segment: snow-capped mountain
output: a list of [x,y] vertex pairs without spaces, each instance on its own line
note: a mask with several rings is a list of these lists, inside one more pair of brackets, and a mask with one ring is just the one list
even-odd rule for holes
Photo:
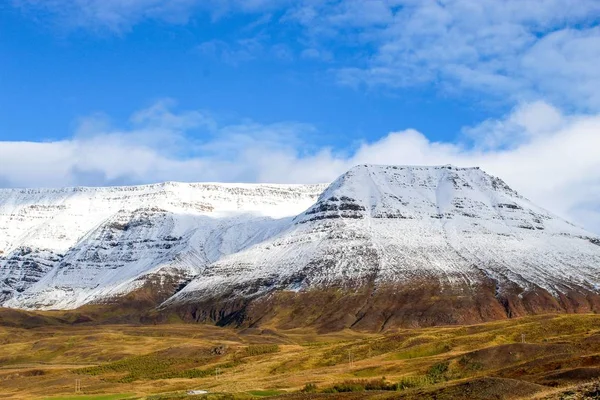
[[[378,324],[415,299],[397,298],[390,304],[389,299],[422,285],[434,287],[435,296],[446,302],[455,297],[469,298],[468,304],[480,313],[509,313],[516,314],[540,311],[571,310],[580,306],[584,310],[600,310],[597,293],[600,288],[600,241],[598,237],[557,217],[538,207],[512,190],[502,181],[476,168],[375,166],[354,167],[329,186],[313,206],[293,219],[286,228],[270,239],[206,265],[194,280],[167,302],[166,306],[201,304],[199,310],[192,307],[197,319],[207,319],[199,313],[216,299],[227,302],[240,297],[268,299],[270,294],[283,291],[298,291],[291,308],[300,313],[306,302],[301,295],[334,287],[351,294],[361,287],[370,288],[360,305],[347,311],[348,301],[323,304],[323,309],[332,308],[331,313],[347,312],[350,316],[346,328],[363,318],[364,310],[383,307],[372,302],[384,302],[388,316],[380,315]],[[446,320],[444,315],[428,316],[436,322],[460,322],[462,315]],[[255,306],[262,315],[273,306]],[[543,300],[529,300],[527,293],[534,293]],[[434,294],[428,294],[423,301],[430,302]],[[486,316],[465,320],[486,320]],[[453,312],[440,310],[441,314]]]
[[376,283],[408,280],[414,275],[438,276],[451,281],[474,281],[483,269],[486,274],[524,286],[534,284],[553,291],[560,291],[562,285],[576,285],[592,288],[600,283],[600,249],[595,236],[550,214],[520,196],[499,179],[489,176],[477,168],[368,166],[357,166],[335,181],[308,210],[296,217],[290,225],[278,235],[244,251],[232,254],[208,266],[198,278],[178,294],[180,298],[193,291],[214,290],[216,278],[221,288],[225,285],[245,285],[245,280],[288,282],[298,288],[311,286],[343,284],[349,281],[373,278]]
[[541,209],[509,188],[504,182],[476,168],[383,166],[360,165],[347,172],[330,185],[244,185],[171,183],[133,187],[48,190],[0,190],[0,278],[3,306],[29,308],[74,308],[84,304],[108,301],[139,289],[148,279],[165,278],[180,284],[176,293],[159,307],[164,312],[176,312],[188,319],[251,324],[275,318],[288,327],[333,320],[336,328],[355,326],[376,329],[410,323],[450,323],[476,321],[547,311],[600,311],[600,238]]
[[86,303],[129,292],[140,286],[148,274],[175,275],[184,282],[196,275],[202,266],[272,236],[285,226],[287,220],[311,205],[326,186],[320,185],[197,184],[169,183],[128,187],[45,189],[0,189],[0,300],[5,306],[32,308],[74,308]]

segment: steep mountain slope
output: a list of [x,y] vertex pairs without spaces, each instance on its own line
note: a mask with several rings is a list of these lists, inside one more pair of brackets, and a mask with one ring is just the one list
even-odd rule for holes
[[[513,191],[503,182],[476,168],[433,167],[358,166],[336,180],[310,209],[299,215],[279,234],[261,243],[202,267],[197,278],[164,304],[165,308],[176,308],[190,319],[203,320],[253,322],[286,315],[284,322],[292,326],[318,322],[340,328],[359,324],[371,329],[393,324],[470,322],[545,311],[579,311],[600,310],[600,241],[597,237],[539,208]],[[313,306],[315,302],[324,302],[317,309]]]
[[176,285],[186,282],[196,275],[201,266],[272,236],[285,226],[286,219],[309,207],[325,186],[319,185],[254,185],[165,183],[161,184],[130,187],[48,189],[0,189],[0,300],[5,306],[27,308],[74,308],[86,303],[102,300],[130,292],[142,286],[150,277]]

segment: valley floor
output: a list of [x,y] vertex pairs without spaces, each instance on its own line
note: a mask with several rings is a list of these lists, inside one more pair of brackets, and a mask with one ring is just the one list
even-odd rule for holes
[[[351,331],[323,334],[308,330],[275,331],[267,328],[238,330],[197,324],[133,325],[68,325],[57,323],[50,314],[26,315],[0,310],[0,399],[97,399],[112,400],[128,398],[168,399],[183,398],[234,399],[272,398],[291,399],[568,399],[600,398],[600,315],[551,315],[531,317],[468,326],[404,329],[377,334]],[[189,390],[207,390],[211,395],[187,395]],[[75,393],[76,384],[81,386],[80,393]]]

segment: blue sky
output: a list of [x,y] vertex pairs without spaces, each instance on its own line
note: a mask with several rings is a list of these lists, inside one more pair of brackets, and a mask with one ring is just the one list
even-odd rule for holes
[[425,2],[413,0],[212,0],[8,0],[0,3],[0,187],[136,184],[166,180],[198,181],[327,182],[357,163],[478,165],[502,178],[530,198],[555,212],[600,231],[600,19],[600,1],[534,0],[450,0]]
[[[322,134],[319,141],[334,147],[346,147],[350,142],[377,138],[399,127],[410,127],[428,132],[435,139],[453,139],[464,125],[474,124],[486,116],[506,110],[507,104],[484,104],[487,100],[477,93],[468,97],[451,95],[437,82],[426,82],[394,91],[384,87],[371,88],[364,84],[340,84],[337,70],[364,63],[360,59],[376,50],[368,44],[357,46],[342,38],[336,43],[319,45],[319,49],[310,47],[305,29],[298,21],[281,22],[287,9],[276,9],[266,12],[232,13],[216,17],[208,10],[190,11],[187,22],[174,24],[154,19],[133,20],[125,26],[102,26],[102,20],[89,22],[90,26],[68,26],[69,22],[49,14],[47,9],[24,5],[25,9],[5,6],[2,13],[2,84],[5,95],[1,97],[0,139],[5,140],[37,140],[60,139],[71,135],[73,122],[84,116],[99,112],[107,114],[117,123],[122,123],[136,110],[164,98],[176,99],[180,108],[208,110],[220,118],[230,120],[250,119],[266,123],[285,121],[300,121],[312,123]],[[32,108],[37,109],[39,118],[27,118]]]

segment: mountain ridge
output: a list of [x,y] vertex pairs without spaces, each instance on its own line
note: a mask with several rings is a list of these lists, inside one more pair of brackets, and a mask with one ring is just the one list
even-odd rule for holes
[[[203,240],[211,240],[211,232],[220,231],[234,242],[229,248],[212,248],[209,252],[232,251],[259,233],[253,231],[253,227],[265,230],[265,221],[277,220],[301,211],[310,205],[325,185],[288,185],[179,183],[175,184],[158,184],[129,187],[46,189],[7,189],[0,191],[0,282],[0,300],[20,294],[49,273],[70,273],[66,265],[53,272],[63,260],[87,249],[89,256],[72,259],[74,265],[95,260],[106,263],[99,270],[105,269],[109,249],[122,250],[111,266],[137,262],[127,255],[137,252],[141,256],[149,250],[148,242],[164,249],[158,253],[172,253],[171,248],[193,237],[192,231],[196,229],[197,245],[203,253]],[[242,234],[237,238],[227,230],[245,224],[248,238]],[[140,267],[148,272],[157,264],[155,259]],[[86,240],[94,235],[96,244],[90,247]],[[137,277],[125,270],[125,280]],[[81,301],[70,301],[69,307],[82,305]],[[161,226],[161,220],[171,228]],[[180,246],[180,251],[188,251],[184,246]],[[194,268],[184,268],[191,274]],[[54,307],[49,303],[43,307]],[[13,306],[20,306],[12,301]]]
[[[158,293],[159,313],[176,313],[189,320],[248,325],[283,318],[283,324],[290,327],[312,324],[338,329],[355,326],[381,330],[381,326],[473,322],[544,312],[579,312],[600,310],[600,238],[531,203],[500,180],[475,167],[358,165],[328,185],[216,184],[163,183],[136,187],[88,188],[73,193],[99,196],[95,204],[110,208],[63,253],[39,246],[28,253],[17,246],[9,258],[0,254],[0,282],[5,282],[3,305],[18,308],[74,308],[84,305],[115,301],[153,283]],[[76,225],[77,216],[65,216],[69,202],[25,201],[36,213],[22,215],[11,209],[5,191],[0,191],[0,220],[44,218],[44,213],[56,213],[32,236],[22,236],[31,243],[41,243],[38,236]],[[295,317],[322,301],[326,304],[317,316]],[[420,299],[421,305],[412,304],[411,297]]]

